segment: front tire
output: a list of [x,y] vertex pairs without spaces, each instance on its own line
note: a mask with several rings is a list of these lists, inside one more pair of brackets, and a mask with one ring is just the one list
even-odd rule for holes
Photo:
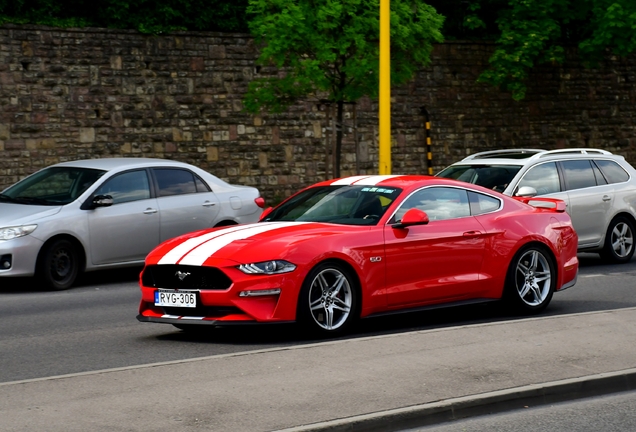
[[508,272],[504,295],[508,303],[517,311],[524,313],[537,313],[545,309],[550,302],[556,286],[557,276],[555,265],[552,258],[544,247],[536,245],[524,246],[516,255],[511,262]]
[[71,241],[64,239],[58,239],[47,245],[42,254],[38,272],[40,278],[47,287],[52,290],[65,290],[71,287],[75,281],[79,273],[80,262],[79,261],[79,255],[75,246]]
[[358,297],[356,280],[348,269],[342,265],[334,262],[319,264],[309,273],[303,284],[298,301],[298,316],[300,323],[316,335],[332,335],[339,334],[345,331],[358,316]]
[[604,260],[614,263],[625,263],[631,260],[634,253],[634,227],[632,222],[626,217],[620,216],[612,220],[607,230],[604,247],[600,254]]

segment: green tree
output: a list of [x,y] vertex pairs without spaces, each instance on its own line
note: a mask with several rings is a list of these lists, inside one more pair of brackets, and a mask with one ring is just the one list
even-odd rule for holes
[[19,24],[38,24],[61,27],[82,27],[89,26],[134,29],[144,33],[163,33],[175,30],[230,31],[248,31],[244,15],[248,0],[237,0],[230,2],[223,0],[0,0],[0,24],[9,22]]
[[[253,79],[243,100],[246,110],[253,113],[263,110],[280,113],[296,100],[311,95],[325,95],[327,100],[336,105],[336,123],[342,125],[344,104],[354,102],[363,96],[377,97],[379,84],[379,0],[250,0],[248,7],[250,29],[261,49],[259,64],[278,68],[278,76]],[[419,0],[391,0],[391,83],[399,84],[409,80],[420,67],[429,63],[432,43],[442,41],[441,28],[444,19],[432,7]],[[336,133],[335,177],[340,176],[340,160],[342,140],[342,128],[338,127]]]
[[484,31],[488,26],[488,20],[492,21],[492,11],[497,10],[495,22],[498,27],[497,47],[490,60],[490,68],[481,75],[480,80],[497,86],[511,92],[514,99],[519,100],[525,97],[528,74],[535,65],[543,63],[563,63],[565,55],[565,46],[577,46],[582,62],[589,66],[595,65],[609,51],[621,56],[634,52],[636,48],[636,1],[632,0],[472,0],[469,7],[470,12],[464,17],[465,28],[492,35],[492,31]]

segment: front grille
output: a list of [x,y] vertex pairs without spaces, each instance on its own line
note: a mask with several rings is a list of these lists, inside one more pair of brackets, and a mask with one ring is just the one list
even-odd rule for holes
[[182,265],[152,265],[145,268],[142,275],[142,282],[144,286],[151,287],[173,289],[189,289],[226,290],[231,286],[232,282],[227,275],[217,268],[211,267],[190,266]]

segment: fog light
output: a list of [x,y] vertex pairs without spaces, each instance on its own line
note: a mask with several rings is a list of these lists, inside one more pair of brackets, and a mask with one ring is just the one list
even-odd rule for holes
[[6,270],[10,268],[11,268],[12,265],[11,260],[12,259],[11,255],[9,255],[8,254],[0,257],[0,269]]
[[280,288],[275,288],[277,289],[256,290],[252,290],[242,291],[239,293],[239,297],[252,297],[263,296],[276,295],[280,294],[281,290]]

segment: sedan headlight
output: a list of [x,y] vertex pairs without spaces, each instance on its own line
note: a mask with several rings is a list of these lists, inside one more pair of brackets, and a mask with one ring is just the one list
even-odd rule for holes
[[22,226],[19,226],[0,228],[0,240],[9,240],[31,234],[37,227],[37,225],[26,225]]
[[289,262],[282,260],[272,260],[263,262],[247,264],[242,264],[237,268],[247,274],[277,274],[290,272],[296,269],[295,265]]

